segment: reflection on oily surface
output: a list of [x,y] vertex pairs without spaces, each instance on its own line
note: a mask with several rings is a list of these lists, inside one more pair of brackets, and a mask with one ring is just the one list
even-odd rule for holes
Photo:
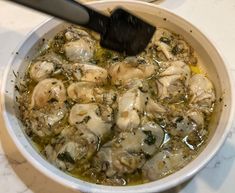
[[[1,191],[7,193],[10,191],[10,193],[20,192],[19,193],[29,192],[32,193],[50,193],[54,192],[59,193],[80,193],[80,191],[71,189],[61,185],[55,182],[40,172],[35,168],[27,161],[25,159],[17,149],[17,148],[11,139],[5,128],[1,125],[0,142],[1,140],[0,147],[0,164],[5,166],[3,167],[0,173],[0,178],[5,180],[0,180]],[[161,193],[175,193],[179,192],[186,186],[188,182],[186,182],[176,187],[163,192]],[[11,187],[9,190],[9,186]]]
[[[235,151],[234,148],[235,142],[233,132],[234,134],[234,128],[228,138],[226,143],[219,154],[204,170],[197,175],[187,188],[180,192],[200,192],[201,189],[206,192],[213,192],[213,190],[216,192],[228,192],[232,191],[233,184],[234,174],[234,155]],[[217,40],[222,49],[227,53],[228,59],[232,63],[232,57],[233,55],[231,47],[227,43],[234,39],[232,35],[234,30],[232,26],[228,27],[226,33],[229,35],[221,39],[220,38],[220,34],[223,32],[230,20],[224,20],[232,13],[229,11],[234,10],[232,5],[233,1],[215,1],[218,3],[216,5],[213,0],[207,0],[206,6],[204,1],[199,2],[199,0],[196,4],[189,2],[185,8],[190,9],[190,6],[195,8],[196,10],[200,10],[200,15],[207,15],[209,10],[210,17],[217,19],[220,18],[219,21],[223,21],[220,29],[215,28],[219,30],[215,34],[213,28],[215,24],[211,23],[209,19],[205,20],[202,24],[198,16],[198,12],[196,13],[187,12],[187,14],[185,10],[180,10],[179,13],[185,15],[185,17],[190,17],[195,18],[195,22],[199,22],[201,26],[206,26],[208,34],[214,34],[214,39]],[[25,184],[14,174],[17,173],[13,171],[11,164],[7,164],[10,166],[5,167],[8,162],[0,149],[0,159],[1,175],[5,171],[6,175],[5,180],[0,180],[0,186],[2,191],[7,190],[12,193],[20,190],[24,190],[25,187],[22,187],[21,184]],[[9,47],[9,53],[2,50],[1,56],[8,57],[7,54],[11,55],[10,54],[10,48],[14,48],[15,46],[11,38],[7,39],[6,37],[6,44],[2,44]],[[35,20],[31,22],[24,22],[28,25],[33,26],[35,25]],[[34,191],[38,193],[43,193],[45,188],[41,187],[40,191]],[[5,145],[9,142],[10,138],[4,138]],[[220,13],[224,13],[224,17],[218,16],[218,9]],[[1,66],[4,70],[5,67],[4,65],[7,61],[6,59],[6,62],[2,62]],[[230,65],[233,70],[233,74],[235,75],[234,66]],[[20,156],[18,154],[14,157],[14,154],[11,154],[14,158]],[[214,9],[208,9],[212,4]],[[4,20],[9,23],[9,17]],[[1,125],[0,134],[4,128]],[[17,147],[14,147],[13,151],[17,151]],[[23,18],[26,14],[22,14],[22,17],[18,18]],[[9,13],[7,16],[9,16],[10,11],[6,9]],[[24,32],[25,31],[29,30],[24,28]],[[57,189],[57,185],[55,185],[55,189]],[[22,29],[22,26],[17,27]],[[22,175],[27,172],[24,171]],[[51,191],[44,191],[47,192],[53,192]],[[16,27],[13,29],[16,31]],[[29,190],[27,193],[32,191]],[[7,168],[7,171],[4,169]]]
[[[61,193],[79,193],[79,192],[61,185],[55,182],[50,178],[49,178],[40,172],[27,161],[17,149],[16,145],[13,142],[3,125],[1,127],[0,140],[2,147],[0,144],[0,164],[5,166],[1,169],[0,176],[1,180],[0,181],[1,192],[5,192],[8,193],[9,187],[10,186],[11,193],[15,192],[24,193],[22,192],[44,193],[50,193],[54,192]],[[1,117],[0,122],[3,122]]]
[[16,98],[20,109],[20,117],[24,125],[27,135],[37,144],[38,150],[48,161],[62,170],[83,180],[99,184],[112,185],[133,185],[158,180],[175,172],[194,159],[207,141],[207,137],[210,130],[208,126],[215,101],[215,96],[213,84],[205,75],[199,64],[197,55],[184,38],[166,29],[159,27],[152,40],[144,52],[134,57],[129,57],[124,54],[114,52],[103,48],[98,44],[99,36],[85,29],[75,26],[69,26],[54,37],[48,44],[43,52],[32,61],[20,85],[17,86],[20,96]]

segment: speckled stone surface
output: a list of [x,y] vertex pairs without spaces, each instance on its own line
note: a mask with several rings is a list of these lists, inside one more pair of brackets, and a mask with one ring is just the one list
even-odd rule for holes
[[[235,53],[234,49],[235,39],[235,0],[160,0],[155,3],[169,9],[183,17],[198,27],[211,38],[224,56],[227,61],[227,64],[234,78],[235,75]],[[39,172],[24,159],[17,149],[8,135],[5,128],[3,128],[0,119],[0,193],[71,193],[76,192],[53,181]],[[164,193],[211,193],[234,193],[235,181],[235,123],[234,123],[225,143],[217,155],[209,163],[205,168],[189,181]],[[15,48],[33,28],[48,18],[48,16],[17,6],[5,1],[0,0],[0,78],[9,59],[14,51]],[[233,85],[235,86],[235,80]]]

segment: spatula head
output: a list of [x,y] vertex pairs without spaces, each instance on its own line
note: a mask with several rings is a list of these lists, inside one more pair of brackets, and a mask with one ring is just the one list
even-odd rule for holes
[[120,52],[126,53],[128,55],[135,55],[143,51],[146,47],[150,41],[156,29],[157,28],[153,26],[139,18],[135,16],[129,12],[121,8],[117,8],[112,12],[108,26],[106,26],[105,34],[101,34],[101,43],[100,41],[101,46],[110,49]]

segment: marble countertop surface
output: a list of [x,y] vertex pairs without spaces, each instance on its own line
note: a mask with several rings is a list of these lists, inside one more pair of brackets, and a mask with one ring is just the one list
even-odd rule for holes
[[[235,75],[235,0],[160,0],[155,3],[169,9],[183,17],[198,27],[210,37],[221,51],[228,63],[228,66],[234,78]],[[0,119],[0,193],[75,193],[75,191],[58,184],[42,174],[26,161],[15,146],[7,133],[5,128],[3,128]],[[208,165],[189,181],[164,193],[197,193],[201,192],[206,193],[234,193],[235,181],[235,121],[224,145],[214,158],[210,161]],[[0,0],[0,78],[4,69],[15,48],[33,28],[48,18],[48,16],[12,4],[6,1]]]

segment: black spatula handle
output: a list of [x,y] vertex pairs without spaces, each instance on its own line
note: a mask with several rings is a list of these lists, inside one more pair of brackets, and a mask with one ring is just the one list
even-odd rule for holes
[[106,16],[84,5],[73,0],[9,0],[23,5],[40,11],[51,15],[62,19],[91,29],[97,32],[102,34],[106,31],[105,27],[109,21],[109,17]]

